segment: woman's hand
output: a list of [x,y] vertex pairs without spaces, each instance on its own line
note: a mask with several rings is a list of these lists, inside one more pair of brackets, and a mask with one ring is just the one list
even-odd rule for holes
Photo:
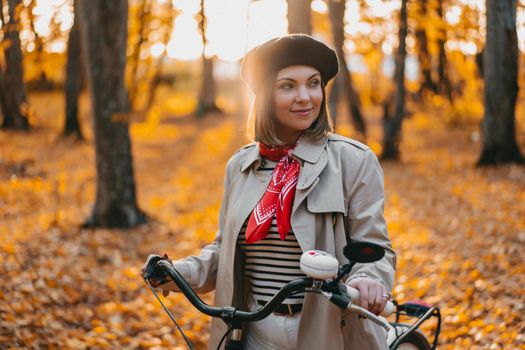
[[[143,277],[147,266],[149,262],[152,257],[157,256],[155,255],[149,255],[146,261],[142,267],[141,269],[141,273]],[[158,287],[160,281],[157,280],[153,278],[150,278],[149,281],[150,285],[155,288]],[[165,252],[161,255],[163,259],[168,261],[173,264],[173,262],[171,258]],[[164,297],[168,296],[169,292],[168,290],[163,290],[162,293]]]
[[351,280],[348,285],[360,291],[360,296],[359,305],[364,308],[377,315],[381,313],[385,307],[386,303],[389,299],[390,294],[383,284],[375,280],[365,277],[361,277]]

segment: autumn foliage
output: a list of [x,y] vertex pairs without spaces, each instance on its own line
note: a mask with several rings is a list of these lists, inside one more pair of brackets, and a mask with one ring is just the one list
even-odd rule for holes
[[[192,108],[195,101],[189,97],[182,104],[178,95],[161,99],[148,120],[131,126],[139,204],[153,220],[147,225],[131,230],[80,229],[80,225],[89,212],[94,199],[94,153],[91,139],[83,143],[57,138],[60,126],[51,122],[55,107],[47,107],[50,100],[57,109],[62,107],[57,94],[35,95],[30,99],[40,112],[33,134],[9,132],[0,133],[0,266],[3,278],[0,293],[0,348],[101,349],[117,348],[138,349],[185,348],[169,319],[141,279],[139,270],[148,253],[165,251],[174,258],[193,254],[215,234],[225,161],[245,141],[238,119],[232,115],[211,115],[202,120],[189,122],[183,113]],[[384,163],[387,199],[385,212],[391,237],[399,256],[394,296],[400,301],[422,299],[441,308],[445,318],[440,349],[512,349],[525,347],[523,312],[525,272],[520,250],[525,240],[525,168],[515,165],[482,169],[473,167],[480,145],[476,138],[477,124],[464,122],[461,128],[452,128],[441,120],[439,106],[413,114],[406,124],[402,163]],[[200,348],[204,348],[208,338],[208,319],[199,314],[181,295],[170,294],[165,300],[190,339]],[[369,144],[377,148],[380,142],[372,136]],[[343,123],[341,133],[352,129]],[[204,297],[212,302],[212,294]]]
[[[225,164],[236,149],[247,142],[242,125],[248,113],[248,94],[242,89],[233,55],[232,36],[246,30],[245,37],[277,27],[277,11],[284,1],[246,1],[246,29],[217,24],[223,14],[240,17],[232,2],[143,0],[113,2],[81,0],[83,13],[117,4],[129,5],[127,30],[120,26],[120,55],[127,65],[119,71],[121,97],[127,96],[130,105],[120,109],[102,108],[114,125],[124,126],[132,141],[124,147],[132,152],[133,175],[130,167],[127,191],[136,190],[136,212],[144,213],[147,224],[129,229],[83,228],[96,202],[97,186],[94,121],[89,99],[102,89],[88,89],[102,64],[93,64],[90,75],[84,77],[86,57],[81,57],[79,37],[72,36],[70,16],[77,1],[68,0],[48,9],[36,0],[0,0],[0,100],[2,127],[0,131],[0,323],[0,349],[186,349],[182,339],[142,279],[139,271],[148,254],[165,252],[175,259],[194,254],[214,237],[217,227]],[[391,140],[396,148],[396,161],[383,161],[387,199],[385,209],[389,233],[398,256],[394,296],[400,303],[419,299],[439,307],[444,315],[439,349],[525,349],[525,268],[522,251],[525,241],[525,170],[520,152],[514,157],[481,163],[516,162],[508,165],[476,167],[485,142],[492,138],[510,142],[513,150],[525,150],[525,116],[523,92],[524,76],[517,68],[523,65],[524,1],[505,1],[507,28],[497,26],[502,0],[487,0],[489,11],[478,1],[457,0],[385,1],[316,1],[295,2],[307,14],[288,18],[291,30],[309,31],[331,44],[338,43],[338,53],[347,55],[349,70],[339,84],[339,101],[329,105],[339,133],[364,140],[378,156],[385,153],[384,130],[395,110],[399,123]],[[170,294],[164,301],[197,349],[207,348],[210,320],[197,312],[181,294]],[[198,62],[174,57],[177,50],[200,42],[214,52]],[[65,114],[73,118],[73,133],[84,137],[64,136]],[[183,30],[184,20],[194,21],[198,40]],[[506,110],[506,123],[481,125],[483,119],[497,121],[501,110]],[[111,32],[112,17],[106,15],[97,22],[107,25],[105,35]],[[92,44],[100,44],[99,24],[93,26]],[[46,26],[37,24],[45,12],[52,13]],[[100,152],[113,165],[123,158]],[[69,36],[74,44],[57,51],[56,44],[65,44]],[[103,55],[96,45],[83,54]],[[406,74],[394,74],[398,51],[397,68],[406,67]],[[430,335],[436,324],[431,322],[422,329]],[[110,132],[97,138],[100,142],[116,135]],[[99,78],[97,86],[109,87],[108,80]],[[485,33],[496,33],[488,46]],[[398,16],[400,4],[408,5],[402,16]],[[111,64],[117,54],[105,54]],[[406,41],[406,51],[395,46]],[[202,296],[211,304],[214,295]],[[112,38],[105,49],[116,46]],[[504,62],[501,53],[512,54]],[[217,35],[226,26],[230,32]],[[216,28],[215,36],[205,28]]]

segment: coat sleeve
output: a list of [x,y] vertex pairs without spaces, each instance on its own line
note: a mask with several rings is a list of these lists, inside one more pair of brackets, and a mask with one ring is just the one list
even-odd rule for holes
[[383,172],[375,154],[370,150],[365,151],[363,159],[358,167],[350,188],[348,202],[348,213],[346,225],[348,234],[351,240],[368,241],[378,244],[385,249],[385,256],[377,262],[364,264],[356,264],[346,283],[355,278],[363,276],[374,279],[382,283],[390,290],[393,288],[395,266],[396,264],[396,256],[391,244],[388,234],[383,212],[384,206],[384,187]]
[[[224,190],[222,198],[219,216],[219,228],[213,241],[209,244],[202,248],[198,255],[192,256],[173,262],[175,268],[188,282],[193,289],[200,293],[205,293],[215,289],[215,285],[222,238],[222,230],[224,226],[224,220],[228,203],[232,173],[234,168],[232,157],[226,167],[226,172],[224,180]],[[171,282],[159,287],[162,289],[178,291],[178,288]]]

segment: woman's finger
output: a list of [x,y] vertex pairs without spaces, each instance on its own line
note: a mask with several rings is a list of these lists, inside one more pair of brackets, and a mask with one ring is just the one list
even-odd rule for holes
[[384,306],[383,304],[384,304],[382,295],[383,293],[382,288],[375,286],[374,291],[375,301],[374,299],[374,304],[370,311],[375,314],[378,315],[382,310]]
[[366,309],[368,309],[369,305],[369,294],[368,283],[365,281],[362,282],[358,283],[357,288],[359,290],[360,294],[360,306]]
[[163,257],[171,263],[173,262],[172,260],[168,255],[168,254],[164,252],[163,255]]

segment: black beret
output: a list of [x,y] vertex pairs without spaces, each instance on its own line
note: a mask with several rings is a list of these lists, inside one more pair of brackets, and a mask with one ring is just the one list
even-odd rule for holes
[[335,52],[325,44],[305,34],[292,34],[285,36],[274,38],[250,50],[244,57],[241,67],[241,77],[250,87],[255,92],[271,74],[289,66],[296,65],[305,65],[314,67],[320,72],[322,81],[326,84],[330,80],[337,74],[339,66],[337,56]]

